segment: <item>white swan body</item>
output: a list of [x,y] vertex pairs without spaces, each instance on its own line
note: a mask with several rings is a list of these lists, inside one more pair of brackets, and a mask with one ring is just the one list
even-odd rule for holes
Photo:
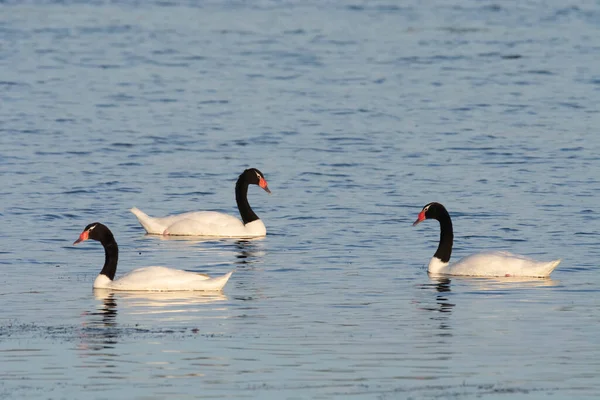
[[449,263],[451,256],[454,236],[452,222],[449,214],[442,204],[434,202],[424,206],[413,226],[427,219],[436,219],[440,224],[440,239],[438,248],[428,267],[428,272],[433,275],[475,276],[496,277],[548,277],[562,260],[544,261],[537,261],[527,257],[502,251],[485,252],[472,255],[464,258],[453,264]]
[[523,256],[501,251],[493,251],[474,254],[466,257],[452,264],[442,262],[438,257],[433,257],[430,262],[428,268],[428,272],[433,275],[477,276],[498,277],[547,277],[557,267],[561,260],[548,261],[539,261]]
[[215,278],[211,278],[204,274],[168,268],[160,266],[152,266],[134,270],[115,280],[111,280],[105,275],[101,274],[95,279],[93,287],[96,289],[107,289],[125,291],[221,291],[233,273],[231,271],[226,274]]
[[163,217],[152,217],[135,207],[130,210],[137,218],[148,234],[180,235],[197,236],[232,237],[248,238],[253,237],[260,237],[266,235],[266,228],[262,220],[258,219],[245,224],[239,219],[230,215],[213,211],[207,211],[189,212],[181,214]]
[[136,217],[147,233],[152,234],[188,236],[251,238],[266,236],[266,228],[264,224],[253,211],[248,202],[247,196],[248,186],[253,183],[264,189],[267,193],[271,193],[263,174],[257,169],[251,168],[245,170],[238,178],[235,188],[236,201],[242,220],[227,214],[211,211],[188,212],[181,214],[155,218],[149,216],[135,207],[130,210]]
[[93,285],[94,289],[106,289],[124,291],[221,291],[233,272],[229,272],[219,277],[212,278],[205,274],[174,269],[158,266],[147,267],[134,270],[115,280],[118,261],[118,246],[111,231],[103,224],[97,222],[87,225],[73,245],[92,239],[100,242],[105,250],[105,263],[100,273],[95,280]]

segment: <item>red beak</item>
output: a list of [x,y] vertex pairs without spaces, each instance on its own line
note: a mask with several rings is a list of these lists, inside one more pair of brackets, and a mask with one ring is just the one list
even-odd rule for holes
[[418,216],[417,220],[413,223],[413,226],[419,225],[418,224],[426,219],[425,212],[423,211],[421,211]]
[[267,193],[271,194],[271,192],[265,179],[264,178],[260,178],[259,182],[259,186],[264,189]]
[[83,241],[85,241],[89,239],[89,231],[83,231],[80,235],[78,239],[72,244],[75,245]]

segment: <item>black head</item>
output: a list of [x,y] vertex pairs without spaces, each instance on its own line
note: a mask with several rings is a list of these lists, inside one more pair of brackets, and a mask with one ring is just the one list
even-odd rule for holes
[[90,239],[102,242],[103,243],[113,240],[114,242],[114,238],[111,231],[103,224],[98,222],[94,222],[86,226],[83,231],[80,235],[78,239],[73,243],[75,245],[83,241]]
[[241,175],[248,184],[255,184],[259,186],[264,189],[268,194],[272,192],[269,190],[267,182],[262,172],[255,168],[251,168],[245,170]]
[[448,213],[446,209],[442,204],[435,202],[431,202],[424,206],[422,210],[419,214],[417,220],[412,224],[415,226],[426,219],[433,219],[440,220],[440,217],[448,216]]

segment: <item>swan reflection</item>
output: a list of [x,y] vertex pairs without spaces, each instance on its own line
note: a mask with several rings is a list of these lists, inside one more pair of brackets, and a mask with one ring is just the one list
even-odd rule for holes
[[253,240],[245,240],[239,240],[235,242],[236,247],[238,252],[235,263],[239,269],[240,268],[248,267],[255,263],[262,261],[262,257],[266,254],[262,246],[262,243],[257,243]]
[[447,277],[435,277],[437,278],[430,277],[432,282],[429,284],[425,284],[421,285],[421,289],[434,289],[436,294],[435,298],[436,302],[434,306],[427,306],[423,305],[421,309],[429,311],[445,313],[451,312],[455,304],[449,302],[447,294],[451,292],[451,286],[450,288],[451,280]]
[[419,285],[420,288],[428,292],[433,292],[434,298],[434,302],[427,300],[420,302],[418,309],[431,312],[435,313],[431,315],[430,314],[429,319],[437,324],[437,329],[431,331],[433,335],[440,337],[452,337],[450,319],[450,314],[455,306],[455,304],[449,301],[449,295],[451,292],[451,280],[447,277],[430,277],[431,283]]
[[97,312],[88,313],[88,315],[95,317],[89,322],[91,325],[95,325],[107,327],[111,327],[116,326],[117,308],[117,302],[113,296],[107,296],[102,299],[102,303]]
[[90,311],[82,313],[84,319],[81,324],[80,337],[82,341],[78,348],[84,350],[94,350],[111,349],[116,345],[119,334],[119,329],[117,321],[117,303],[114,297],[109,295],[103,298],[101,303],[96,311]]
[[227,296],[220,292],[184,291],[168,291],[164,292],[136,291],[115,291],[108,289],[94,289],[94,295],[97,300],[106,301],[109,299],[118,299],[123,306],[128,308],[137,307],[145,307],[149,309],[148,312],[152,312],[151,309],[163,309],[167,307],[186,306],[222,302],[228,300]]
[[[93,289],[94,297],[99,303],[97,310],[82,313],[83,320],[81,324],[80,334],[81,342],[79,348],[83,350],[100,350],[114,347],[119,336],[127,335],[136,330],[135,323],[154,325],[166,322],[173,323],[188,323],[192,321],[197,322],[205,318],[218,319],[228,318],[229,310],[225,303],[229,298],[220,292],[199,292],[194,291],[178,292],[136,292],[116,291],[108,289]],[[121,324],[116,320],[119,314]]]
[[464,285],[473,287],[473,289],[481,291],[489,291],[513,289],[538,288],[541,287],[553,287],[559,285],[559,281],[546,277],[537,278],[535,277],[477,277],[453,276],[452,278],[456,283],[460,283]]
[[[266,253],[264,249],[264,237],[250,238],[222,238],[195,236],[175,236],[153,235],[145,234],[142,239],[149,240],[158,240],[173,242],[176,249],[177,248],[185,247],[186,249],[201,250],[203,253],[208,251],[217,255],[230,257],[232,250],[235,254],[235,258],[232,262],[237,267],[247,267],[262,260],[262,258]],[[210,248],[197,247],[197,245],[203,245],[210,244]]]
[[265,237],[247,238],[226,238],[210,236],[194,236],[172,235],[166,235],[144,234],[141,239],[152,240],[158,239],[164,241],[172,241],[194,243],[217,242],[221,243],[225,242],[238,241],[248,242],[255,241],[261,241],[265,239]]

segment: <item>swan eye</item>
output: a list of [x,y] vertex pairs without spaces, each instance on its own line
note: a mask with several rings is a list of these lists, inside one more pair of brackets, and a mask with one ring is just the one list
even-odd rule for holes
[[98,225],[95,225],[91,226],[88,230],[88,232],[90,232]]
[[259,180],[263,178],[262,177],[257,171],[256,173],[257,177]]

